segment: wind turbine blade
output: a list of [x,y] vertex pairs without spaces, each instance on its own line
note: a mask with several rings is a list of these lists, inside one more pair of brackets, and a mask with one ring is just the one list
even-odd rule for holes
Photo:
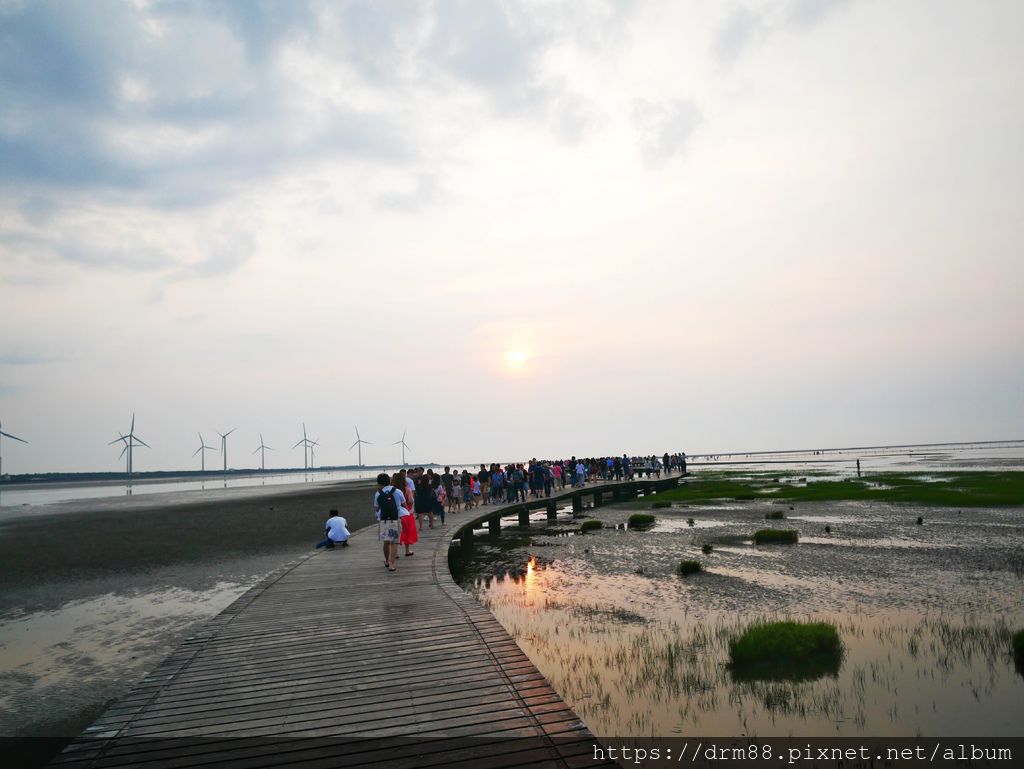
[[135,415],[133,411],[129,436],[130,435],[134,432],[134,425]]
[[204,446],[203,448],[202,446],[194,452],[192,456],[194,456],[193,457],[197,455],[202,451],[203,451]]
[[119,455],[119,459],[124,456],[125,453],[128,449],[128,445],[127,442]]
[[17,441],[22,442],[27,444],[28,442],[22,439],[5,432],[0,431],[0,435],[4,436]]
[[251,453],[253,454],[258,453],[261,449],[263,447],[258,447]]
[[304,437],[303,439],[297,442],[292,448],[294,448],[298,447],[304,443],[306,439]]
[[360,433],[359,435],[358,427],[355,427],[355,429],[357,436],[357,440],[360,440],[361,438]]
[[392,443],[391,445],[400,445],[404,442],[400,440],[400,441]]
[[143,446],[148,448],[152,448],[151,447],[139,438],[136,436],[131,436],[134,440],[134,441]]
[[352,444],[349,449],[350,450],[358,445],[361,442],[358,440]]
[[368,441],[361,441],[365,444],[369,445],[373,445],[373,443]]
[[236,428],[232,428],[231,430],[226,433],[225,432],[225,437],[226,437],[238,429]]
[[113,440],[112,441],[108,443],[108,445],[112,445],[120,441],[126,441],[126,437],[122,435],[122,436],[117,439]]

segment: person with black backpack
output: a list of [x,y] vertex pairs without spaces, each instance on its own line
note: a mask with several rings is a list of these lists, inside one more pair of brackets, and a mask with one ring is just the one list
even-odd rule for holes
[[402,512],[408,513],[405,507],[405,498],[403,492],[393,486],[387,473],[381,473],[377,476],[378,490],[374,497],[374,506],[379,528],[379,539],[382,543],[385,564],[389,571],[397,571],[396,565],[398,554],[398,548],[401,531],[400,516]]

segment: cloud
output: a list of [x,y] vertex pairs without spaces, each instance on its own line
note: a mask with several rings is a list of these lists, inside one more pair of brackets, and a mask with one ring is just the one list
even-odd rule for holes
[[762,14],[753,12],[743,6],[739,6],[732,11],[728,18],[715,34],[713,42],[713,51],[717,59],[723,63],[730,63],[734,61],[757,39],[764,34],[765,26],[765,20]]
[[851,4],[854,0],[788,0],[784,2],[771,4],[752,10],[743,4],[735,7],[713,35],[712,52],[720,64],[728,65],[736,61],[749,49],[788,27],[809,28],[822,22],[835,11],[843,6]]
[[414,212],[420,210],[438,197],[439,193],[438,179],[433,174],[422,173],[415,176],[415,184],[412,190],[407,192],[396,192],[383,194],[377,197],[377,204],[382,209],[401,212]]
[[[414,190],[381,196],[378,204],[392,210],[418,210],[436,201],[457,136],[495,117],[533,123],[566,142],[578,142],[596,122],[596,111],[563,74],[548,69],[547,54],[559,46],[616,38],[631,11],[630,3],[597,3],[579,14],[572,3],[542,4],[440,0],[381,3],[365,0],[329,4],[318,0],[137,0],[41,0],[0,5],[0,213],[11,224],[0,243],[4,266],[36,260],[44,266],[54,260],[119,271],[159,272],[194,277],[221,275],[245,262],[244,247],[197,260],[189,250],[162,245],[125,218],[143,212],[176,214],[204,212],[277,180],[323,169],[351,169],[379,190],[378,176],[414,176]],[[103,211],[92,219],[96,232],[74,223],[78,210]],[[117,222],[114,228],[104,226],[104,215]]]
[[637,100],[633,108],[633,121],[641,136],[641,149],[648,162],[652,164],[667,160],[673,155],[684,153],[691,137],[701,120],[701,115],[695,103],[691,100],[677,100],[661,103]]

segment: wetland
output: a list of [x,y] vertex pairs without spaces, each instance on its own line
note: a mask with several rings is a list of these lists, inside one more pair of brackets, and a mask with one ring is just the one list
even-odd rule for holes
[[[452,546],[450,562],[455,580],[487,606],[594,733],[603,736],[915,736],[943,734],[1017,737],[1024,703],[1024,678],[1014,636],[1024,627],[1024,508],[1020,473],[892,475],[840,480],[851,498],[825,480],[770,475],[709,473],[676,490],[624,504],[561,514],[556,522],[536,521],[526,530],[504,521],[501,535],[475,537],[471,546]],[[825,655],[750,667],[730,664],[730,646],[752,627],[794,622],[833,627],[840,643]],[[796,532],[795,542],[754,544],[755,533],[768,528]],[[636,512],[654,515],[654,523],[638,528],[627,524]],[[989,503],[972,504],[972,491]]]

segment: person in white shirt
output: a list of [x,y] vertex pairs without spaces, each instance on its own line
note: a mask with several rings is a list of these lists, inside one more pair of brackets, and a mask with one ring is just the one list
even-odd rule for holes
[[347,528],[347,522],[337,511],[332,509],[329,517],[325,525],[326,538],[316,545],[316,549],[323,548],[321,547],[330,549],[335,547],[336,543],[340,543],[342,547],[347,547],[350,534]]
[[401,514],[410,515],[405,504],[405,498],[403,492],[391,484],[391,480],[387,473],[381,473],[377,476],[378,490],[374,496],[374,502],[375,514],[378,521],[379,539],[383,546],[383,551],[386,567],[393,572],[397,570],[396,565],[401,528],[400,520]]

